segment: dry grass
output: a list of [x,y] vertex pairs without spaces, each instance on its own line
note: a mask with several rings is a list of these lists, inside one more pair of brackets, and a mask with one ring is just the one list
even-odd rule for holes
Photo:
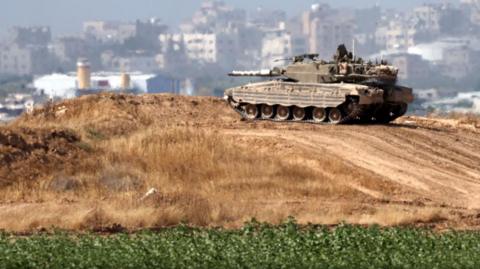
[[476,128],[480,128],[480,114],[468,113],[451,112],[449,113],[432,113],[428,115],[428,120],[439,121],[445,124],[449,123],[455,127],[470,127],[474,129]]
[[[237,144],[233,137],[198,128],[172,128],[166,129],[151,127],[144,131],[138,131],[131,135],[96,141],[92,139],[88,141],[93,153],[91,157],[97,162],[88,169],[69,174],[53,173],[44,180],[33,182],[19,181],[0,191],[3,202],[24,202],[17,209],[11,210],[6,207],[0,211],[0,228],[16,230],[55,226],[71,229],[84,229],[100,225],[111,225],[115,223],[131,228],[172,225],[183,221],[200,226],[217,225],[232,226],[239,225],[253,217],[273,222],[280,222],[288,216],[308,210],[294,203],[286,205],[285,201],[295,201],[310,200],[314,202],[344,193],[349,189],[302,164],[300,159],[283,159],[271,152],[259,152],[245,144]],[[160,192],[144,201],[138,200],[149,188],[156,188]],[[76,161],[93,163],[90,159]]]
[[450,113],[445,117],[447,118],[454,119],[458,120],[460,124],[465,124],[472,125],[478,128],[480,128],[480,115],[471,113]]
[[[105,138],[87,137],[84,141],[92,152],[88,158],[76,160],[79,167],[89,167],[72,173],[56,172],[47,175],[44,179],[32,182],[19,181],[0,190],[4,206],[0,208],[0,228],[17,231],[54,227],[83,230],[118,224],[131,229],[174,225],[183,222],[200,226],[214,226],[237,227],[254,217],[260,220],[278,224],[290,216],[296,216],[302,224],[310,222],[332,224],[355,219],[369,209],[344,201],[368,199],[366,195],[351,186],[352,181],[364,188],[389,190],[381,179],[369,184],[375,176],[366,174],[340,160],[332,159],[327,156],[311,156],[284,144],[278,144],[278,148],[270,150],[258,150],[257,144],[268,144],[269,137],[263,141],[243,139],[202,128],[180,127],[165,128],[152,126],[128,135]],[[145,200],[139,200],[149,188],[156,188],[159,192]],[[339,200],[338,204],[327,202]]]
[[448,214],[442,210],[437,208],[422,208],[411,210],[407,210],[406,208],[398,207],[386,207],[375,211],[373,214],[367,214],[360,217],[356,222],[363,224],[396,225],[406,225],[428,223],[436,223],[448,219]]
[[[71,145],[63,139],[49,143],[48,151],[53,157],[40,150],[24,156],[28,162],[19,162],[17,166],[32,172],[32,178],[12,177],[7,185],[0,188],[0,229],[23,231],[53,227],[85,230],[118,224],[131,229],[174,225],[184,222],[200,226],[237,227],[254,217],[259,220],[278,223],[293,215],[302,223],[315,223],[334,224],[344,221],[356,223],[376,223],[391,225],[418,221],[419,213],[422,221],[435,220],[434,213],[405,211],[390,207],[380,207],[375,202],[399,191],[400,187],[369,171],[353,166],[349,162],[327,154],[320,154],[280,138],[229,134],[230,121],[237,121],[237,116],[222,103],[210,98],[194,100],[168,96],[146,96],[142,97],[99,95],[69,101],[39,110],[6,127],[13,129],[25,128],[44,130],[38,132],[50,134],[49,128],[66,128],[82,139]],[[60,146],[75,149],[78,154],[67,159],[53,155]],[[152,187],[159,192],[143,201],[139,199]],[[222,114],[224,127],[216,128],[216,114]],[[13,171],[4,168],[1,172],[7,175]],[[59,116],[58,111],[67,111]]]

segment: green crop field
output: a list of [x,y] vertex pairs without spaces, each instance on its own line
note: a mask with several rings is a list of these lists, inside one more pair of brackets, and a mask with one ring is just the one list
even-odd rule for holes
[[455,232],[437,233],[427,230],[396,228],[383,229],[376,227],[365,228],[343,225],[334,229],[312,226],[299,228],[293,220],[277,227],[253,222],[245,225],[244,229],[234,230],[212,229],[199,229],[182,226],[155,232],[142,232],[134,234],[100,235],[78,235],[70,234],[38,235],[23,237],[4,234],[0,236],[0,268],[430,268],[480,268],[480,232]]

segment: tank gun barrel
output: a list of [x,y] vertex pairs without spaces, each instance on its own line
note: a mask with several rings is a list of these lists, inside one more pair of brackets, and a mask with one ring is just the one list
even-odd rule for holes
[[244,71],[234,71],[228,74],[229,76],[236,77],[275,77],[280,76],[282,75],[280,71],[275,69],[274,70],[264,69],[264,70]]

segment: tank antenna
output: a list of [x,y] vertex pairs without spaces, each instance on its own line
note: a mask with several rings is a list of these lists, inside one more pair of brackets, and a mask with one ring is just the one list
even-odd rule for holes
[[352,59],[355,63],[356,59],[355,61],[356,52],[355,54],[356,46],[355,39],[353,39],[352,42],[352,51],[353,59]]

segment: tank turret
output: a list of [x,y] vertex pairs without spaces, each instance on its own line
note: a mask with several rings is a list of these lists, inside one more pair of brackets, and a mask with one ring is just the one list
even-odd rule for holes
[[269,77],[282,77],[286,80],[305,83],[338,83],[342,82],[355,83],[372,83],[395,84],[397,79],[398,69],[384,61],[374,64],[370,62],[365,63],[362,58],[354,59],[352,53],[347,51],[344,45],[340,45],[332,61],[328,62],[318,59],[318,54],[305,54],[282,60],[288,60],[293,62],[285,67],[256,71],[235,71],[229,74],[231,76],[246,76]]
[[[334,123],[351,122],[357,120],[383,122],[389,122],[405,114],[409,103],[413,101],[412,89],[395,85],[397,81],[398,69],[383,60],[379,63],[366,62],[360,58],[355,58],[352,53],[348,51],[344,45],[340,45],[332,60],[328,62],[318,59],[318,54],[305,54],[286,59],[292,62],[284,67],[277,67],[270,70],[248,71],[233,71],[229,76],[243,76],[268,77],[274,80],[267,82],[253,83],[226,91],[226,100],[245,117],[251,119],[269,119],[323,122],[328,121]],[[324,112],[325,118],[319,121],[314,113],[320,109]],[[265,107],[266,115],[262,114]],[[333,120],[328,117],[333,114]],[[287,115],[278,117],[282,113]]]

